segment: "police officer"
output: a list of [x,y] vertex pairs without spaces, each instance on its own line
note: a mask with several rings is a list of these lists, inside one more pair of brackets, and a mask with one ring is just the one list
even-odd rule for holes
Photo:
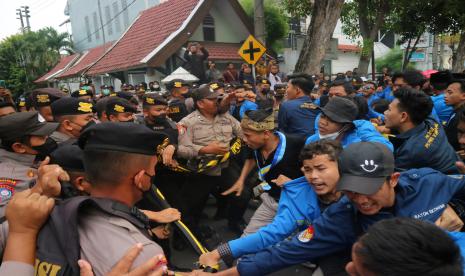
[[37,169],[40,161],[56,149],[56,143],[52,140],[46,138],[57,129],[58,123],[39,122],[37,112],[18,112],[2,117],[0,121],[0,137],[2,145],[0,152],[0,216],[4,216],[4,208],[11,197],[16,191],[24,190],[33,186],[38,174]]
[[256,81],[256,95],[257,93],[256,102],[257,104],[260,109],[264,109],[268,108],[273,107],[273,96],[271,92],[271,84],[269,80],[265,78],[261,79],[263,78],[258,77]]
[[295,74],[290,76],[286,92],[287,96],[286,101],[281,104],[278,119],[278,123],[282,132],[289,134],[302,135],[306,136],[314,134],[315,130],[314,127],[316,118],[319,113],[318,107],[313,103],[310,97],[310,94],[314,87],[314,83],[311,76],[307,74]]
[[[159,254],[164,254],[161,248],[152,238],[158,236],[164,231],[150,229],[147,217],[134,206],[151,187],[151,180],[155,173],[155,167],[157,163],[157,150],[167,136],[150,130],[144,126],[133,124],[108,122],[91,126],[82,134],[79,140],[79,146],[84,150],[84,166],[86,170],[86,176],[90,181],[90,197],[75,197],[63,202],[59,207],[55,208],[48,223],[44,225],[38,237],[37,258],[39,263],[46,263],[65,268],[69,275],[76,275],[77,268],[77,258],[81,258],[91,261],[95,275],[104,275],[114,266],[124,253],[136,243],[142,244],[143,249],[132,264],[133,268]],[[95,202],[87,207],[79,207],[84,200]],[[65,252],[60,248],[66,245]],[[67,223],[63,224],[64,219]]]
[[[213,91],[208,85],[201,85],[194,93],[194,99],[197,110],[185,117],[179,124],[180,132],[177,156],[188,160],[192,163],[209,163],[206,161],[223,156],[229,152],[230,144],[234,137],[242,137],[242,132],[239,122],[228,113],[218,113],[218,93]],[[194,173],[188,176],[188,183],[185,185],[182,193],[187,209],[182,211],[185,222],[198,234],[199,230],[197,223],[207,200],[209,194],[216,185],[224,185],[220,190],[226,190],[236,178],[239,168],[226,161],[199,173]],[[231,207],[228,217],[231,227],[235,227],[240,223],[244,209]],[[231,200],[240,200],[233,196]]]
[[276,84],[275,86],[275,90],[273,94],[274,101],[273,110],[275,120],[276,124],[276,127],[279,128],[278,116],[281,103],[284,101],[285,94],[287,89],[287,85],[285,84]]
[[[429,168],[415,169],[400,173],[394,171],[394,158],[392,152],[380,143],[363,142],[353,144],[345,149],[339,159],[339,168],[341,176],[336,189],[344,192],[345,196],[337,202],[332,205],[307,229],[293,237],[291,241],[286,240],[259,253],[242,258],[237,267],[231,272],[242,275],[264,275],[290,265],[316,259],[344,250],[348,251],[357,238],[365,232],[374,223],[381,220],[396,217],[409,217],[434,223],[447,210],[447,205],[451,199],[465,191],[465,179],[461,176],[448,176]],[[227,250],[223,255],[227,258]]]
[[168,104],[169,108],[169,117],[176,122],[178,122],[194,110],[193,99],[190,97],[192,96],[189,89],[189,84],[183,80],[179,79],[175,79],[169,83],[167,87],[170,93]]
[[39,120],[42,121],[53,122],[53,117],[50,105],[55,101],[59,99],[68,95],[64,93],[58,89],[52,88],[41,88],[35,89],[32,93],[32,104],[35,109],[39,112]]
[[108,120],[112,122],[134,122],[134,115],[137,111],[133,104],[126,100],[122,98],[116,97],[112,97],[107,100],[105,111]]
[[93,120],[93,113],[94,111],[93,104],[84,99],[69,97],[64,97],[52,103],[51,107],[54,120],[60,124],[57,130],[50,135],[50,138],[54,140],[58,144],[65,142],[72,143],[77,139],[84,128],[90,124],[94,123]]

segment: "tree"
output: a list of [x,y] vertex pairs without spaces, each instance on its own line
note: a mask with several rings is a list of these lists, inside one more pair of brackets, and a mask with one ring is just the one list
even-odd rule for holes
[[457,49],[453,52],[453,59],[452,70],[455,72],[462,72],[465,68],[464,64],[465,62],[465,6],[461,0],[448,0],[447,5],[444,10],[446,14],[445,13],[445,18],[450,19],[444,23],[450,28],[446,29],[451,35],[460,34],[460,38]]
[[377,38],[379,30],[386,26],[386,20],[389,16],[390,6],[390,0],[355,0],[350,2],[346,2],[343,6],[341,14],[341,18],[344,33],[352,38],[362,37],[362,49],[359,61],[358,70],[359,74],[364,75],[368,74],[368,69],[374,49],[374,43]]
[[0,42],[0,78],[6,81],[8,87],[16,94],[31,90],[35,87],[33,81],[43,75],[55,66],[59,61],[61,57],[60,52],[67,49],[69,50],[72,45],[67,40],[68,34],[62,34],[58,33],[52,28],[47,28],[34,32],[30,31],[23,34],[14,35],[7,38]]
[[[392,71],[394,72],[398,72],[402,71],[403,54],[403,50],[398,47],[396,47],[390,51],[384,56],[382,58],[378,58],[375,62],[376,66],[376,71],[381,72],[383,67],[389,68],[391,72]],[[414,69],[414,66],[410,65],[406,68],[409,69]]]
[[[288,33],[288,27],[287,18],[284,14],[282,10],[272,1],[265,1],[264,11],[265,15],[266,39],[266,45],[270,48],[276,52],[281,48],[281,41]],[[254,17],[254,0],[241,0],[240,2],[245,11],[252,21]]]
[[286,0],[284,3],[289,12],[295,16],[304,16],[308,15],[307,12],[311,11],[311,20],[298,61],[295,67],[295,72],[303,72],[311,74],[320,73],[321,63],[324,57],[335,27],[340,16],[344,0],[322,0],[314,1],[313,7],[311,7],[311,0],[301,1],[296,1]]

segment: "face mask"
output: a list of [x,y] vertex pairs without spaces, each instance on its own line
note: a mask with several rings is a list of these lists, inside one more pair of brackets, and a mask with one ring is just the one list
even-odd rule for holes
[[161,87],[158,85],[153,85],[153,88],[157,89]]
[[154,124],[159,125],[161,125],[165,123],[167,119],[166,113],[162,115],[153,117],[153,120]]
[[335,140],[338,136],[340,133],[338,132],[333,133],[324,135],[319,134],[320,140],[326,139],[331,140]]
[[192,90],[189,89],[189,91],[183,94],[180,94],[186,99],[192,97],[193,93]]
[[53,152],[58,146],[56,142],[52,139],[48,137],[46,141],[43,145],[30,147],[38,152],[37,157],[41,160],[43,160]]
[[271,90],[267,88],[263,88],[262,91],[263,94],[266,94]]
[[107,96],[110,95],[110,90],[108,89],[103,89],[102,91],[103,95]]

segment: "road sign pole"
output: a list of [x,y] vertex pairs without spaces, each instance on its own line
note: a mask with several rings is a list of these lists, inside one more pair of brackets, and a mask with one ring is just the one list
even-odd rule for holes
[[254,84],[256,84],[256,80],[255,82],[256,78],[256,74],[255,65],[251,65],[252,67],[252,73],[254,81]]

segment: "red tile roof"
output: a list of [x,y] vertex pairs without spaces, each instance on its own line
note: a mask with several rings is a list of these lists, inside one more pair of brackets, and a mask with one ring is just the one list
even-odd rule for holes
[[67,78],[71,77],[78,76],[86,69],[94,63],[99,58],[104,54],[105,50],[109,49],[114,42],[107,42],[106,44],[90,49],[82,54],[82,55],[73,66],[57,76],[57,78]]
[[228,43],[210,43],[202,42],[202,44],[209,52],[209,58],[207,59],[216,60],[241,60],[241,58],[238,54],[238,50],[239,50],[241,46],[240,44]]
[[121,71],[126,69],[142,67],[146,64],[140,62],[158,46],[165,41],[168,36],[180,28],[199,2],[199,0],[170,0],[156,6],[143,11],[140,14],[126,32],[106,54],[95,64],[90,68],[87,74],[92,75],[116,71]]
[[360,52],[361,50],[361,48],[356,45],[340,44],[338,46],[338,50],[346,52]]
[[36,83],[45,82],[49,79],[48,78],[55,74],[61,70],[62,70],[69,66],[79,55],[78,53],[75,54],[67,56],[63,56],[57,65],[44,75],[38,79],[34,81]]

